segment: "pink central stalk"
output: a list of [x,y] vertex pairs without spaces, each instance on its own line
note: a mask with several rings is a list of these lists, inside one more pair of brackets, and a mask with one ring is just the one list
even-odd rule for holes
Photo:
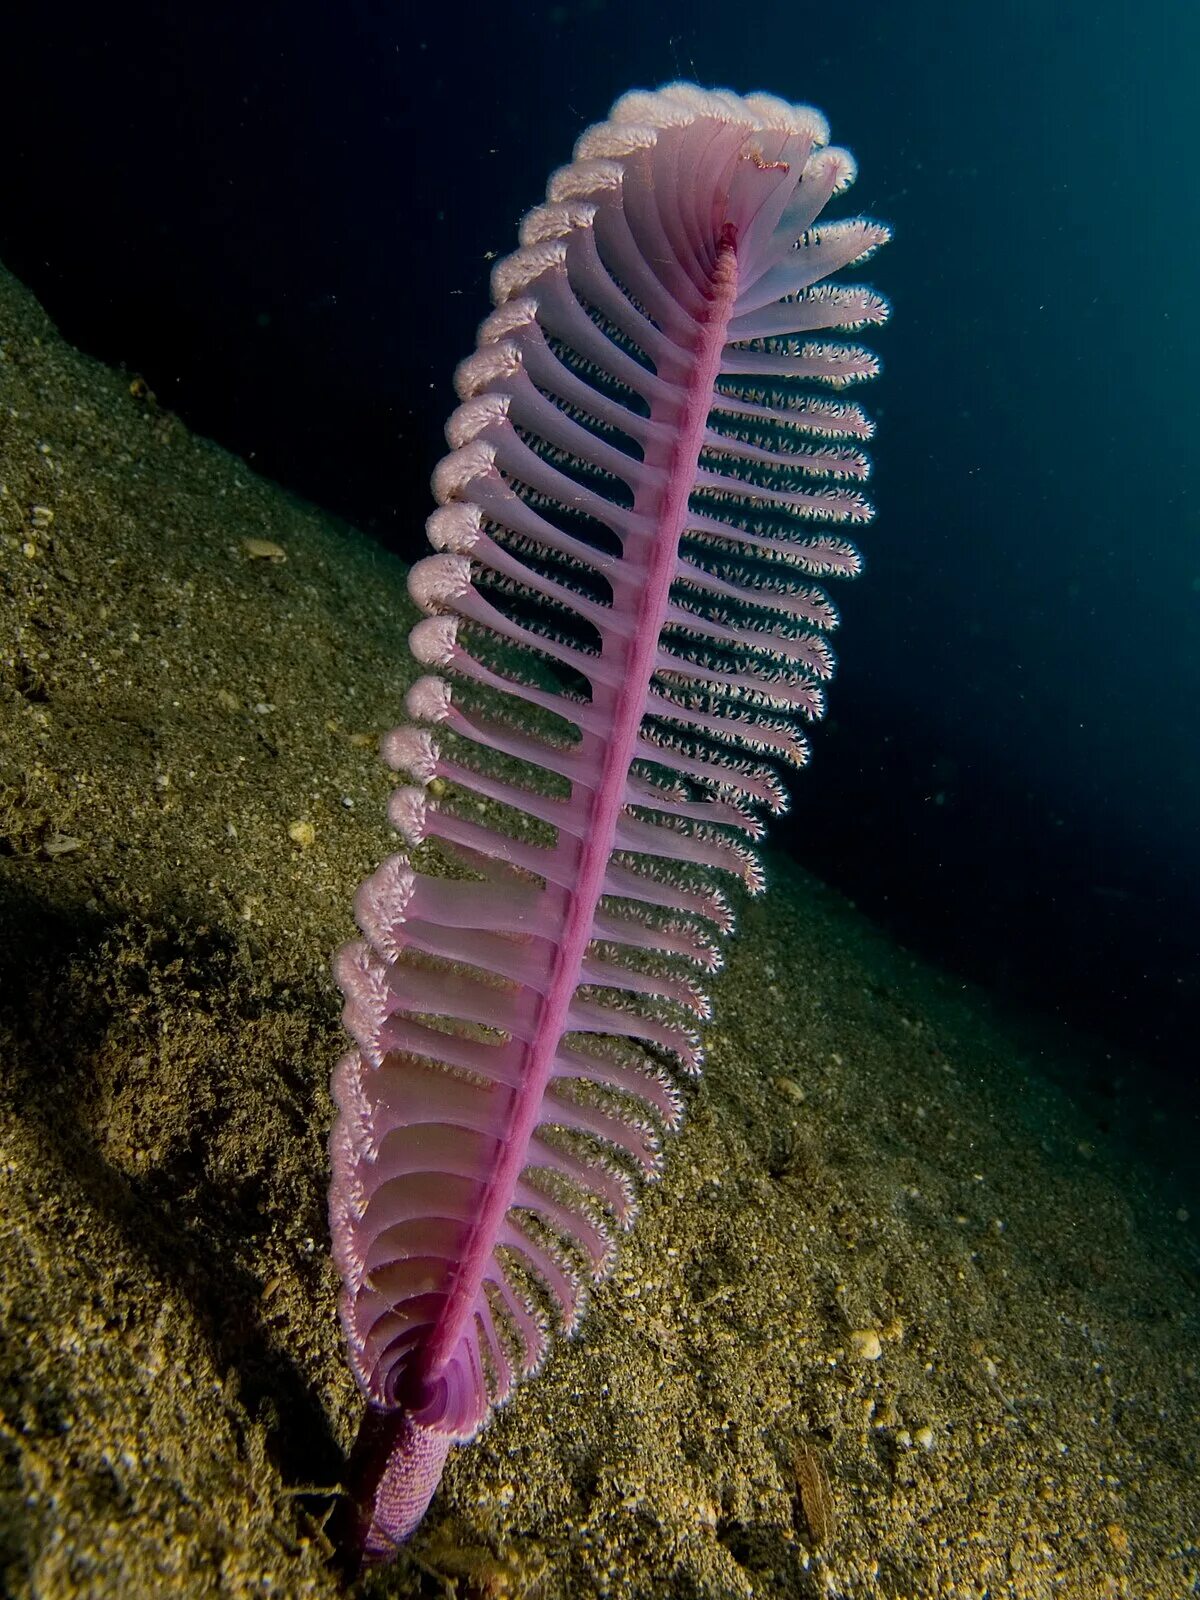
[[415,1395],[422,1397],[452,1355],[475,1303],[501,1224],[527,1161],[530,1138],[544,1113],[543,1099],[577,988],[611,857],[655,663],[709,412],[738,290],[736,230],[727,223],[721,233],[706,314],[685,386],[683,410],[673,423],[674,443],[663,484],[653,492],[658,504],[639,513],[654,525],[639,612],[622,682],[615,694],[611,737],[607,738],[601,782],[595,792],[591,827],[582,845],[576,884],[570,895],[558,954],[541,1008],[536,1037],[529,1050],[520,1090],[513,1094],[511,1119],[454,1283],[437,1324],[412,1366]]

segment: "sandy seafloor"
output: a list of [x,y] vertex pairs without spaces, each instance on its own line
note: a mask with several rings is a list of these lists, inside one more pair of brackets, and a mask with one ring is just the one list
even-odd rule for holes
[[[359,1407],[339,1345],[323,1208],[329,1067],[343,1045],[328,952],[351,932],[352,887],[391,848],[376,737],[398,714],[410,666],[403,567],[361,535],[288,496],[164,412],[139,382],[74,353],[23,289],[0,280],[0,1307],[0,1587],[13,1596],[335,1596],[349,1592],[322,1530]],[[474,1446],[456,1452],[425,1526],[396,1566],[362,1586],[375,1595],[917,1597],[1179,1600],[1200,1588],[1200,1283],[1197,1200],[1125,1069],[1103,1106],[1075,1093],[1090,1046],[1053,1058],[1036,1032],[892,945],[840,898],[777,858],[768,895],[748,906],[715,997],[708,1070],[666,1168],[584,1326]]]

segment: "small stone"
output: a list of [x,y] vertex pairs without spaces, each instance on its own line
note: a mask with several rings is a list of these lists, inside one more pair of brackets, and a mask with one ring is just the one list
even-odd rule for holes
[[1105,1525],[1105,1534],[1114,1553],[1121,1557],[1128,1556],[1130,1548],[1130,1538],[1123,1526],[1115,1522],[1111,1522]]
[[849,1338],[851,1356],[856,1360],[871,1361],[880,1360],[882,1353],[882,1347],[878,1331],[874,1329],[851,1330]]
[[924,1450],[929,1451],[934,1448],[934,1431],[931,1426],[925,1425],[916,1431],[913,1437],[915,1444]]
[[773,1087],[780,1093],[795,1102],[802,1102],[805,1098],[805,1091],[801,1085],[792,1078],[783,1075],[772,1078]]
[[74,852],[82,847],[82,841],[78,838],[60,833],[53,833],[44,842],[42,847],[44,854],[52,858]]
[[288,835],[291,840],[302,849],[310,848],[315,842],[315,828],[311,822],[304,820],[297,820],[288,825]]
[[55,513],[52,508],[41,505],[32,505],[30,509],[30,521],[35,528],[47,528],[54,520]]
[[266,560],[278,563],[286,562],[287,556],[283,547],[273,541],[254,537],[247,537],[242,540],[242,547],[250,558],[256,560]]

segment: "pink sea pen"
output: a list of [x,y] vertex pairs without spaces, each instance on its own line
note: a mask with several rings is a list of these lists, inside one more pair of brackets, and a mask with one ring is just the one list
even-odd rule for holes
[[[455,378],[458,393],[427,531],[436,552],[412,568],[410,592],[427,617],[412,630],[412,652],[424,667],[384,755],[409,780],[395,792],[389,816],[410,849],[434,840],[461,876],[428,877],[398,854],[361,885],[354,909],[364,936],[335,959],[354,1047],[336,1067],[330,1216],[348,1353],[369,1407],[357,1458],[361,1550],[384,1559],[424,1516],[451,1443],[468,1440],[546,1355],[550,1320],[569,1333],[635,1211],[636,1179],[658,1171],[661,1136],[682,1114],[674,1075],[700,1069],[698,1026],[709,1010],[694,974],[714,971],[732,917],[714,872],[761,889],[758,810],[782,811],[786,797],[774,764],[808,759],[797,721],[822,715],[836,611],[813,580],[856,573],[860,558],[838,529],[872,515],[861,490],[871,426],[860,407],[824,396],[877,372],[876,358],[856,344],[822,337],[885,320],[887,304],[868,288],[825,281],[872,254],[888,230],[862,218],[818,224],[827,201],[851,183],[855,167],[815,111],[776,99],[675,85],[619,99],[606,122],[588,129],[521,227],[520,248],[493,270],[494,309]],[[511,830],[480,821],[474,798],[509,808]]]

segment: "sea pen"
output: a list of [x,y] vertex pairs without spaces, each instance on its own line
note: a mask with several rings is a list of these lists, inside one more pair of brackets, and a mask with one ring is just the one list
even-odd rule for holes
[[[818,112],[773,98],[676,85],[619,99],[607,121],[589,129],[522,224],[519,251],[497,264],[476,352],[461,365],[427,532],[436,553],[413,566],[409,590],[427,616],[411,632],[412,653],[428,669],[406,697],[411,723],[387,736],[385,758],[409,780],[394,792],[389,816],[411,849],[432,840],[457,863],[457,879],[428,876],[397,854],[359,888],[355,912],[364,936],[335,960],[354,1048],[336,1067],[330,1217],[347,1345],[369,1408],[357,1459],[361,1549],[385,1558],[423,1517],[452,1442],[468,1440],[546,1354],[548,1316],[569,1332],[582,1311],[586,1282],[610,1270],[615,1233],[633,1221],[636,1177],[657,1172],[661,1132],[680,1121],[676,1072],[697,1072],[708,1002],[693,973],[715,971],[733,918],[713,874],[730,871],[757,893],[763,877],[751,844],[787,798],[775,765],[808,759],[797,721],[821,716],[837,613],[814,579],[856,573],[860,557],[838,529],[868,520],[865,412],[826,395],[877,372],[876,358],[856,343],[813,336],[884,321],[888,307],[871,289],[825,281],[871,254],[888,232],[862,217],[820,225],[822,209],[855,175]],[[511,811],[509,831],[478,820],[476,799]]]

